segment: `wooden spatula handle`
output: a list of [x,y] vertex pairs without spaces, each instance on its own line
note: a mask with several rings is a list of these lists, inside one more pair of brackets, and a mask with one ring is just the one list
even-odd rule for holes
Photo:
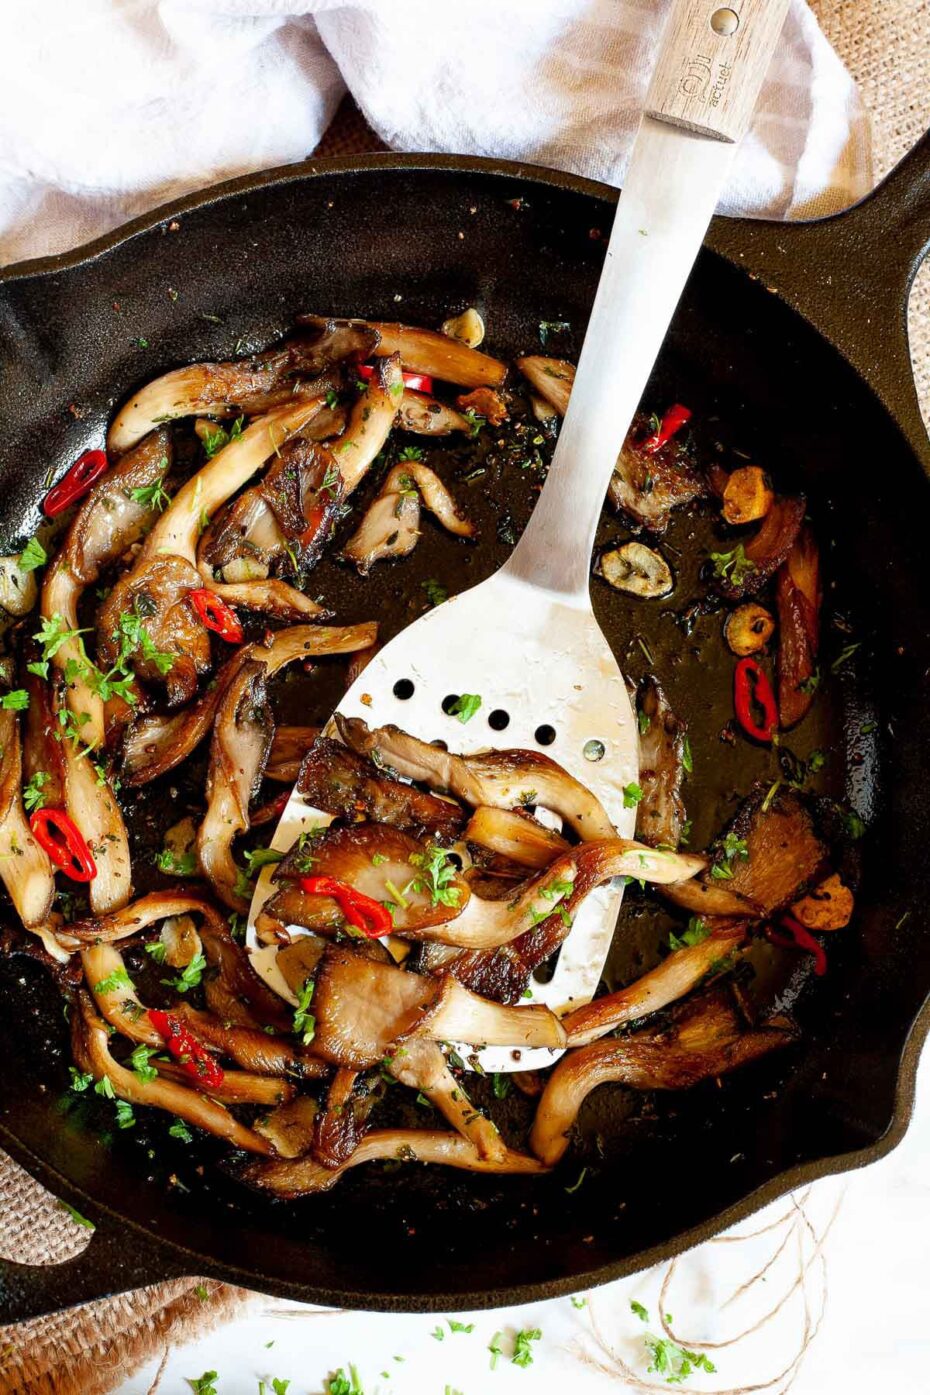
[[674,0],[663,34],[660,51],[644,109],[648,115],[727,142],[737,142],[747,130],[756,100],[787,12],[789,0]]

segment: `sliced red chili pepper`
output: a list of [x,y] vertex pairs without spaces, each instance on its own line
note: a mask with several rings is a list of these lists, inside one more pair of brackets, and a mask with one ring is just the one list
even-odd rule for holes
[[177,1060],[187,1074],[201,1086],[215,1088],[223,1083],[224,1071],[210,1053],[177,1017],[161,1009],[148,1009],[148,1015],[154,1027],[164,1037],[169,1054]]
[[380,902],[358,891],[345,882],[326,876],[311,876],[299,879],[301,888],[309,894],[324,895],[336,900],[347,921],[369,938],[377,938],[390,932],[394,926],[389,909]]
[[[745,734],[753,739],[767,744],[771,743],[779,722],[778,710],[774,694],[768,678],[754,658],[746,657],[738,662],[734,675],[734,706],[737,719]],[[761,725],[756,719],[755,710],[757,706],[763,715]]]
[[52,862],[73,880],[79,882],[90,882],[97,876],[97,870],[90,848],[73,821],[63,809],[51,807],[37,810],[29,817],[30,829],[37,842],[45,850]]
[[[433,391],[434,379],[429,375],[402,371],[402,377],[405,387],[411,390],[429,393]],[[375,371],[374,366],[369,364],[359,364],[356,370],[360,378],[367,382],[373,378]]]
[[42,503],[42,509],[49,518],[59,514],[87,493],[95,482],[107,471],[109,463],[106,452],[102,450],[89,450],[80,455],[63,477],[48,493]]
[[773,926],[766,927],[766,937],[779,947],[800,949],[810,953],[814,958],[814,973],[818,976],[823,976],[827,968],[827,956],[822,946],[801,923],[788,914],[781,916],[780,925],[785,932]]
[[206,588],[200,588],[190,591],[190,599],[201,621],[207,629],[216,633],[226,642],[238,644],[243,642],[244,632],[235,611],[213,592]]
[[641,449],[651,453],[655,453],[678,433],[677,432],[691,419],[691,410],[681,404],[675,404],[666,411],[661,420],[658,430],[648,437],[642,444]]

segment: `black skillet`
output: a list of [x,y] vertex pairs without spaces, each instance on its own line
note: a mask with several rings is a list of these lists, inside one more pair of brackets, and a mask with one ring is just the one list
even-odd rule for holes
[[[783,991],[804,1030],[802,1046],[714,1087],[643,1103],[607,1089],[593,1096],[568,1167],[543,1182],[496,1182],[423,1169],[359,1169],[327,1196],[283,1207],[252,1197],[157,1132],[107,1136],[95,1106],[68,1101],[62,1004],[41,967],[23,955],[0,960],[0,1146],[98,1226],[85,1254],[56,1268],[0,1264],[0,1322],[13,1321],[168,1277],[203,1274],[299,1300],[381,1309],[450,1310],[539,1299],[616,1278],[697,1243],[804,1182],[878,1159],[900,1140],[910,1114],[918,1053],[929,1024],[930,943],[924,893],[930,748],[924,710],[930,659],[930,598],[925,580],[930,446],[919,416],[907,350],[905,296],[930,237],[930,139],[925,139],[872,196],[844,215],[807,226],[717,220],[689,285],[647,397],[650,405],[685,400],[704,424],[706,449],[739,447],[771,467],[789,487],[803,483],[827,557],[828,658],[854,635],[860,645],[807,730],[791,740],[799,754],[833,737],[829,791],[847,797],[867,824],[856,925],[830,942],[830,973],[813,985],[796,972]],[[570,320],[576,349],[595,286],[616,191],[578,178],[492,161],[409,155],[308,163],[233,182],[151,215],[79,252],[11,268],[0,279],[2,543],[32,534],[47,474],[55,478],[84,447],[99,445],[116,397],[177,362],[227,356],[271,341],[303,309],[434,322],[471,302],[485,308],[492,347],[504,356],[538,347],[538,321]],[[720,619],[704,621],[686,638],[672,616],[629,611],[597,582],[597,606],[629,672],[643,636],[695,735],[695,846],[709,836],[753,771],[717,739],[727,702],[724,679],[702,660]],[[499,502],[482,501],[489,544],[468,554],[424,539],[424,553],[372,580],[368,592],[334,572],[340,618],[381,612],[395,629],[412,613],[419,580],[442,566],[452,587],[491,569],[510,545]],[[656,956],[659,930],[631,899],[611,973],[629,977]],[[528,507],[526,488],[514,495],[515,528]],[[608,520],[604,539],[623,532]]]

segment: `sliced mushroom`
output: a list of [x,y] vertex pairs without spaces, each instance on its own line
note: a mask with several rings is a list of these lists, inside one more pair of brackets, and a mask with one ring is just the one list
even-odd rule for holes
[[[49,858],[34,838],[24,812],[21,793],[22,775],[22,757],[18,719],[15,711],[0,708],[0,876],[22,923],[28,930],[37,931],[46,926],[55,893],[54,873]],[[50,953],[59,960],[68,958],[67,953],[58,946],[53,936],[42,936]]]
[[636,541],[630,541],[615,549],[609,550],[601,554],[596,570],[613,588],[643,599],[659,599],[669,595],[674,588],[674,581],[671,569],[661,553]]
[[772,506],[774,495],[765,472],[758,466],[749,465],[734,470],[730,475],[723,491],[722,506],[723,517],[731,526],[743,525],[764,518]]
[[377,335],[361,322],[317,319],[311,330],[296,334],[265,353],[234,361],[196,364],[171,371],[148,384],[122,407],[112,422],[108,436],[108,448],[115,456],[130,448],[157,423],[190,415],[218,416],[264,412],[277,401],[284,402],[307,395],[319,396],[321,386],[313,380],[344,359],[366,357],[375,346]]
[[854,910],[854,896],[838,875],[833,873],[790,907],[792,915],[809,929],[820,932],[840,929],[848,925]]
[[492,427],[500,426],[509,416],[506,402],[499,393],[490,388],[481,387],[459,396],[456,400],[458,406],[462,411],[487,421]]
[[313,1142],[315,1124],[319,1114],[319,1107],[316,1101],[308,1095],[297,1095],[294,1099],[287,1100],[265,1117],[256,1121],[255,1130],[269,1141],[277,1154],[286,1159],[298,1158],[308,1152]]
[[643,796],[637,807],[636,836],[651,846],[678,847],[685,818],[685,810],[680,788],[684,777],[684,756],[687,726],[675,714],[655,677],[648,676],[640,685],[637,701],[639,716],[639,781]]
[[746,941],[746,925],[738,923],[721,927],[697,943],[674,951],[659,965],[625,988],[598,998],[569,1014],[563,1020],[570,1046],[584,1045],[623,1025],[647,1016],[682,998],[700,983],[717,966],[728,961],[730,955]]
[[461,313],[444,321],[442,327],[442,333],[459,341],[472,349],[479,348],[485,337],[485,323],[479,312],[473,307],[469,307]]
[[115,665],[119,656],[123,616],[144,617],[144,629],[159,655],[167,654],[170,659],[167,668],[161,658],[147,657],[141,652],[134,654],[132,662],[136,675],[146,683],[165,686],[169,705],[178,706],[189,702],[195,695],[200,677],[209,671],[211,664],[210,636],[190,602],[190,593],[203,585],[195,565],[180,556],[156,556],[146,566],[134,568],[118,580],[97,612],[97,654],[99,663],[108,670]]
[[38,595],[38,587],[34,569],[24,570],[20,563],[20,553],[0,558],[0,608],[10,616],[19,617],[28,613],[35,605]]
[[357,487],[386,443],[403,398],[404,387],[399,358],[395,355],[380,360],[374,376],[361,393],[351,413],[346,431],[332,449],[344,486],[343,498],[348,498]]
[[745,545],[737,543],[734,548],[717,555],[714,583],[718,591],[729,599],[740,599],[757,593],[777,571],[791,551],[803,523],[807,505],[804,496],[776,497],[757,531]]
[[557,857],[568,850],[569,844],[562,836],[539,822],[527,812],[479,806],[468,823],[463,836],[466,842],[478,845],[523,866],[538,868],[546,867]]
[[220,1021],[265,1031],[270,1028],[277,1032],[292,1031],[292,1018],[287,1006],[254,971],[249,952],[226,932],[225,925],[205,924],[200,931],[203,949],[210,971],[204,981],[204,992],[208,1007]]
[[531,355],[516,359],[516,366],[527,379],[538,395],[548,402],[563,418],[567,409],[575,374],[575,366],[564,360],[535,355]]
[[498,387],[506,375],[506,364],[443,333],[393,322],[373,321],[370,326],[378,331],[381,340],[373,352],[380,356],[398,353],[403,368],[466,387]]
[[[224,1069],[222,1082],[218,1085],[209,1085],[187,1071],[180,1063],[158,1060],[156,1068],[159,1076],[188,1086],[222,1104],[263,1106],[272,1109],[293,1099],[296,1089],[293,1084],[278,1077],[237,1070]],[[263,1128],[258,1118],[255,1122],[255,1131],[275,1142],[269,1131]],[[288,1156],[280,1149],[275,1149],[283,1156]]]
[[276,725],[274,736],[265,771],[265,778],[274,781],[291,785],[297,780],[303,760],[319,737],[320,728],[290,725]]
[[377,561],[407,556],[413,551],[420,536],[420,510],[419,493],[410,476],[402,465],[397,465],[389,472],[379,493],[364,515],[361,525],[344,547],[342,556],[354,563],[361,575],[366,575]]
[[463,1137],[469,1140],[482,1159],[500,1160],[506,1154],[506,1146],[495,1124],[474,1106],[461,1083],[452,1074],[441,1049],[435,1041],[410,1037],[387,1057],[387,1069],[401,1083],[423,1095]]
[[[108,1079],[115,1095],[131,1104],[160,1108],[238,1147],[254,1153],[272,1154],[272,1146],[252,1130],[239,1123],[227,1109],[206,1095],[159,1075],[153,1080],[141,1081],[135,1073],[119,1064],[111,1054],[106,1024],[96,1012],[88,993],[81,991],[78,996],[72,1019],[72,1051],[78,1067],[92,1075],[97,1080]],[[164,1045],[159,1036],[155,1045]]]
[[[192,913],[202,917],[204,933],[209,929],[220,930],[224,928],[224,921],[209,900],[198,894],[180,890],[153,892],[114,912],[72,922],[68,925],[68,934],[91,945],[108,944],[139,934],[150,926],[171,919],[188,919]],[[119,968],[120,964],[114,959],[111,966]]]
[[679,436],[654,449],[650,441],[650,422],[640,413],[635,419],[618,457],[608,490],[608,496],[614,507],[627,515],[634,523],[655,533],[664,533],[673,511],[706,493],[706,481],[694,468],[687,444]]
[[748,602],[739,606],[728,615],[724,625],[724,637],[730,650],[738,656],[743,657],[760,652],[765,646],[775,630],[775,622],[769,611],[757,602]]
[[308,1157],[290,1161],[276,1161],[259,1165],[249,1165],[242,1173],[243,1180],[258,1188],[286,1198],[323,1192],[332,1188],[347,1169],[365,1162],[381,1159],[438,1164],[487,1173],[542,1174],[548,1169],[536,1159],[508,1149],[501,1159],[483,1159],[467,1139],[451,1132],[399,1129],[372,1130],[361,1143],[348,1161],[335,1169],[328,1168]]
[[395,424],[402,429],[419,435],[442,436],[457,431],[469,434],[473,425],[467,418],[450,406],[426,394],[405,389],[401,401]]
[[307,803],[338,818],[353,819],[361,813],[375,823],[389,825],[417,837],[427,835],[446,840],[454,838],[462,828],[464,813],[458,804],[427,793],[375,769],[372,764],[339,742],[321,736],[307,753],[300,768],[297,787]]
[[604,808],[591,792],[554,761],[540,753],[521,750],[494,751],[468,756],[457,755],[417,739],[391,725],[372,730],[360,719],[347,719],[336,713],[335,722],[340,735],[349,747],[390,767],[402,777],[427,784],[431,789],[444,791],[476,808],[481,805],[508,809],[530,801],[553,811],[565,820],[581,839],[612,839],[616,833]]
[[819,620],[822,597],[818,550],[811,529],[805,526],[800,531],[776,578],[776,599],[779,621],[778,674],[779,721],[783,728],[789,728],[801,721],[811,706],[816,688],[817,657],[819,648]]
[[373,621],[344,627],[314,625],[294,626],[277,632],[269,645],[246,645],[229,660],[217,676],[215,684],[201,695],[192,706],[176,713],[143,715],[128,730],[124,746],[125,778],[129,785],[142,785],[176,767],[191,753],[212,728],[217,709],[227,689],[245,662],[255,658],[265,663],[269,679],[287,665],[296,661],[329,655],[348,654],[369,648],[376,642],[377,626]]
[[249,901],[237,891],[239,873],[232,855],[233,838],[249,828],[249,804],[259,785],[272,740],[274,723],[266,691],[266,665],[251,658],[244,663],[223,697],[216,714],[206,788],[207,810],[197,835],[196,848],[201,870],[221,900],[236,911],[247,911]]
[[667,1027],[634,1033],[569,1052],[562,1058],[549,1078],[539,1104],[531,1136],[531,1146],[539,1158],[552,1167],[568,1148],[570,1132],[587,1095],[601,1083],[616,1082],[637,1090],[682,1089],[726,1073],[796,1040],[797,1032],[786,1019],[774,1019],[759,1028],[747,1030],[725,995],[718,992],[689,1005]]

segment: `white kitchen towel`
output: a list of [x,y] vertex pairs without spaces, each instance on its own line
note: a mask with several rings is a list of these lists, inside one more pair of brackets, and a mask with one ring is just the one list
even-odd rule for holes
[[[300,159],[312,151],[348,89],[377,133],[395,149],[480,153],[534,161],[620,184],[667,5],[666,0],[77,0],[5,0],[3,7],[3,81],[0,85],[0,263],[50,253],[78,244],[159,203],[226,177]],[[869,125],[854,85],[802,0],[792,0],[790,15],[722,206],[724,212],[807,218],[846,206],[871,188]]]

